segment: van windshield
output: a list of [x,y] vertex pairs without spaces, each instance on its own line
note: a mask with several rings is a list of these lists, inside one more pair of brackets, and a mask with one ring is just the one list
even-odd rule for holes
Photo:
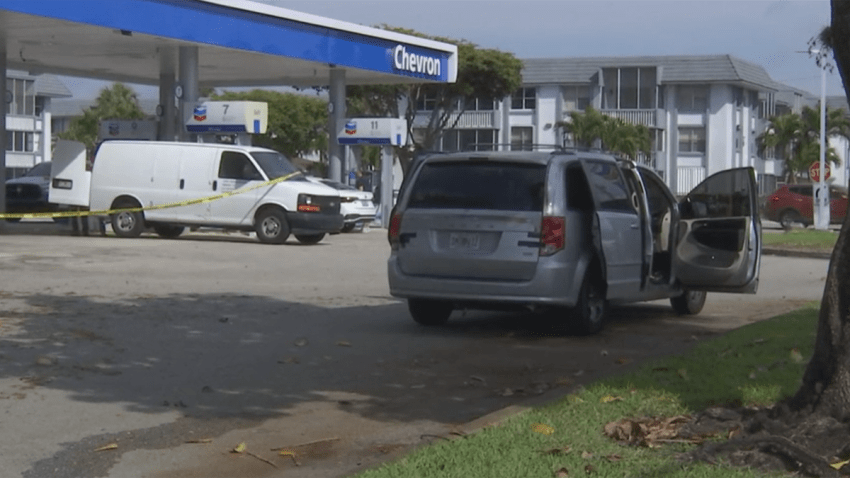
[[300,172],[284,155],[278,152],[270,151],[265,152],[252,152],[251,154],[270,180],[282,177],[294,173]]

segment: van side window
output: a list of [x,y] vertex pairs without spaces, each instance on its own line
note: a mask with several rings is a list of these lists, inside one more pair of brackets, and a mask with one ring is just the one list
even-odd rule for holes
[[591,212],[593,208],[593,202],[589,186],[583,170],[577,165],[566,169],[567,209],[587,212]]
[[218,176],[223,179],[250,180],[263,180],[262,176],[247,156],[238,152],[226,151],[222,153]]
[[588,175],[588,181],[594,197],[598,203],[598,208],[605,211],[624,212],[633,214],[637,214],[630,200],[629,192],[621,174],[619,167],[614,163],[595,161],[590,160],[585,162]]

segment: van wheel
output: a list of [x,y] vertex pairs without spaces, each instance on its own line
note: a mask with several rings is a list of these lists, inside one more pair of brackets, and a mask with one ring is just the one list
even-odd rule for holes
[[159,225],[155,225],[153,229],[160,237],[167,238],[177,238],[184,232],[185,228],[182,226],[176,226],[161,224]]
[[276,209],[267,209],[259,214],[256,220],[255,227],[255,231],[259,240],[264,243],[273,244],[282,244],[286,241],[290,234],[290,229],[283,211]]
[[574,319],[577,332],[583,335],[590,335],[600,332],[604,326],[607,304],[603,290],[598,280],[596,280],[588,274],[583,281],[579,295],[578,302],[572,311],[573,319]]
[[[144,229],[144,215],[139,211],[121,211],[111,215],[111,223],[113,231],[120,237],[129,238],[135,238],[140,236]],[[120,203],[115,205],[115,209],[130,208],[139,207],[131,203]]]
[[694,315],[699,313],[702,309],[705,303],[707,295],[706,291],[698,291],[686,290],[681,296],[670,298],[671,305],[676,313],[682,315]]
[[309,245],[316,244],[319,242],[325,237],[325,233],[321,233],[317,234],[311,234],[307,235],[303,234],[295,234],[296,239],[301,243]]
[[416,299],[412,298],[407,300],[409,311],[414,321],[421,325],[430,326],[442,325],[447,322],[452,312],[453,308],[452,303],[442,301],[426,299]]

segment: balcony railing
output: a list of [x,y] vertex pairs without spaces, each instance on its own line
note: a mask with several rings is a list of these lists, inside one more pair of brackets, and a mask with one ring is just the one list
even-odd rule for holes
[[[459,118],[455,127],[457,129],[495,129],[497,124],[496,119],[496,111],[467,111],[462,113]],[[448,123],[448,127],[453,125],[459,114],[453,114]]]
[[638,124],[653,128],[657,126],[657,109],[603,109],[599,112],[608,116],[618,118],[628,123],[634,124]]

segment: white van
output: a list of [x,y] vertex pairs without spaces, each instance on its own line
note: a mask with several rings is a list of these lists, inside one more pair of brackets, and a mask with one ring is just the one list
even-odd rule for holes
[[[138,237],[147,226],[163,237],[176,237],[187,227],[220,228],[255,232],[260,242],[278,244],[285,242],[291,232],[301,243],[316,244],[328,233],[338,233],[343,225],[338,192],[332,188],[307,181],[285,156],[271,149],[223,144],[183,143],[121,140],[103,142],[96,153],[91,173],[89,206],[91,210],[144,209],[121,211],[109,215],[113,231],[120,237]],[[275,184],[257,187],[261,183],[289,175],[294,176]],[[158,207],[166,204],[190,202],[202,198],[215,199],[171,207]],[[245,192],[215,198],[240,189]]]

